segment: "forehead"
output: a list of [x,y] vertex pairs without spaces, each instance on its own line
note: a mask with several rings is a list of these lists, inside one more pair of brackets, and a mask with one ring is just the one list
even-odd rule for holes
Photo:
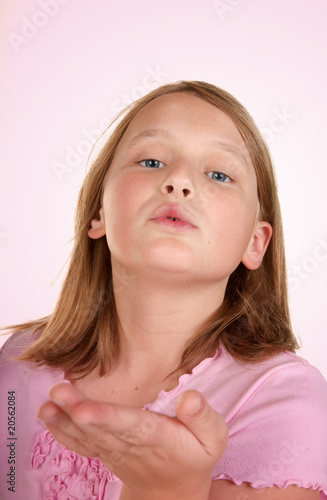
[[177,92],[157,97],[142,108],[132,120],[129,125],[122,138],[121,142],[125,143],[132,139],[137,134],[153,129],[165,129],[169,132],[173,133],[173,131],[179,132],[186,131],[189,133],[194,131],[200,139],[217,139],[226,140],[238,146],[244,150],[246,146],[238,129],[230,117],[219,108],[199,97],[187,93]]

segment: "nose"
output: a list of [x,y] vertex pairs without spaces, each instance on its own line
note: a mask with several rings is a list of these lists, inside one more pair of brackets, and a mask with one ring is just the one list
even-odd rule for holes
[[162,183],[161,190],[163,194],[171,194],[176,197],[191,197],[194,193],[194,185],[191,173],[191,167],[186,165],[178,166],[171,168]]

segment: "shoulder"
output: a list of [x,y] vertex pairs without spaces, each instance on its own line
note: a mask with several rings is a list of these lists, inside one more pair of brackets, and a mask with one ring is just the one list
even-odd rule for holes
[[295,409],[297,405],[310,402],[310,409],[319,407],[322,411],[326,411],[327,405],[327,382],[318,369],[308,363],[305,359],[288,351],[283,352],[259,363],[247,363],[234,359],[228,352],[222,344],[213,358],[208,358],[194,370],[193,374],[183,381],[183,387],[189,386],[202,392],[215,409],[224,415],[227,422],[232,421],[235,417],[239,418],[249,408],[256,406],[263,408],[289,405]]
[[327,439],[327,383],[320,371],[303,358],[295,354],[285,351],[263,362],[252,365],[230,361],[231,373],[229,389],[226,418],[236,430],[243,426],[249,431],[254,426],[258,437],[261,424],[269,425],[270,437],[277,425],[280,433],[284,430],[290,437],[294,431],[299,435],[308,433],[307,424],[317,425],[321,434]]
[[[254,368],[254,373],[257,373],[257,380],[248,391],[246,405],[254,411],[254,407],[268,418],[278,417],[279,421],[289,422],[292,416],[292,426],[297,423],[304,422],[304,416],[310,417],[311,422],[317,422],[322,419],[326,423],[327,414],[327,383],[325,379],[318,369],[299,356],[289,352],[284,352],[261,364]],[[326,424],[323,427],[327,429]]]
[[229,444],[221,460],[217,465],[215,478],[229,479],[231,477],[239,484],[245,480],[255,487],[260,487],[276,485],[282,488],[290,484],[306,487],[327,487],[327,450],[325,444],[327,440],[327,382],[319,371],[302,358],[289,352],[284,352],[263,363],[251,367],[239,366],[235,369],[239,379],[238,386],[234,377],[237,396],[229,398],[227,421],[230,433]]
[[271,397],[272,401],[284,402],[289,401],[294,405],[298,402],[305,401],[308,397],[314,404],[314,401],[321,402],[326,408],[327,400],[327,383],[324,377],[317,368],[313,366],[305,359],[293,353],[286,351],[261,364],[253,369],[258,373],[260,382],[253,392]]
[[[253,402],[266,399],[268,404],[283,404],[287,402],[294,406],[298,403],[305,401],[319,402],[319,406],[327,407],[327,382],[319,370],[299,355],[286,351],[271,357],[264,361],[252,364],[235,360],[222,346],[222,356],[216,360],[214,371],[218,371],[223,378],[226,386],[234,390],[228,390],[231,401],[236,396],[239,402],[238,407]],[[233,410],[228,417],[233,418]]]
[[[30,329],[12,334],[6,341],[0,351],[0,377],[2,381],[1,385],[4,390],[7,386],[20,391],[27,396],[32,389],[35,391],[38,386],[44,386],[48,387],[49,383],[59,381],[63,378],[63,374],[59,370],[44,366],[37,366],[33,363],[21,361],[17,359],[31,343],[37,339],[33,329]],[[33,388],[28,384],[33,383]]]
[[28,347],[37,337],[33,335],[33,329],[27,329],[29,330],[24,330],[14,333],[10,335],[2,346],[0,350],[1,358],[0,358],[2,362],[7,361],[11,357],[15,357],[22,353],[24,349]]
[[289,353],[283,353],[265,365],[266,371],[263,366],[258,368],[258,378],[246,392],[236,412],[230,420],[235,434],[241,429],[246,430],[247,439],[256,443],[267,444],[279,450],[280,454],[286,456],[286,450],[292,449],[292,453],[303,454],[303,458],[311,456],[310,460],[318,457],[326,463],[327,455],[322,446],[322,442],[327,442],[327,382],[318,369],[311,365],[304,359]]
[[0,484],[6,484],[9,467],[8,459],[17,472],[16,479],[17,495],[23,498],[26,491],[30,493],[30,498],[39,498],[40,493],[43,489],[44,478],[40,472],[31,466],[31,455],[36,456],[38,461],[43,461],[49,452],[49,442],[43,441],[42,448],[39,444],[40,438],[37,436],[43,436],[44,426],[37,417],[38,407],[48,399],[48,393],[51,386],[60,382],[61,373],[46,366],[37,366],[28,362],[17,361],[16,359],[35,339],[30,329],[11,335],[1,349],[0,364],[0,443],[9,442],[11,447],[7,449],[9,453],[0,452]]

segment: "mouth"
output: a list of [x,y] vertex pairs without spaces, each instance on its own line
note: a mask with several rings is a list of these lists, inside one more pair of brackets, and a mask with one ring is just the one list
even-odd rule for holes
[[178,204],[174,204],[170,203],[163,206],[156,210],[150,220],[167,228],[171,229],[182,230],[186,230],[193,229],[197,226],[194,225],[190,215],[188,213],[183,207]]

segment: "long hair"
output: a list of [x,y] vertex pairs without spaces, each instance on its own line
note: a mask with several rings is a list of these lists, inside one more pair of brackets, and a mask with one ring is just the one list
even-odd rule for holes
[[101,204],[105,176],[112,162],[118,145],[131,121],[143,107],[159,96],[179,92],[185,92],[198,97],[217,107],[230,117],[240,132],[256,172],[258,197],[260,208],[260,219],[270,223],[273,230],[272,237],[260,267],[256,270],[249,270],[241,263],[229,278],[223,302],[187,344],[176,372],[189,372],[222,342],[229,353],[236,359],[246,362],[258,362],[285,350],[296,351],[298,345],[291,327],[288,303],[285,258],[281,215],[273,166],[268,149],[248,111],[229,93],[211,84],[199,81],[181,81],[159,87],[130,105],[119,115],[120,121],[86,175],[79,194],[75,216],[75,233],[74,244],[67,273],[55,309],[51,315],[32,321],[7,327],[14,332],[31,328],[35,335],[35,340],[18,359],[62,369],[76,376],[85,376],[97,367],[101,376],[109,371],[119,352],[118,324],[112,276],[110,253],[105,236],[95,240],[88,237],[91,220],[97,215]]

